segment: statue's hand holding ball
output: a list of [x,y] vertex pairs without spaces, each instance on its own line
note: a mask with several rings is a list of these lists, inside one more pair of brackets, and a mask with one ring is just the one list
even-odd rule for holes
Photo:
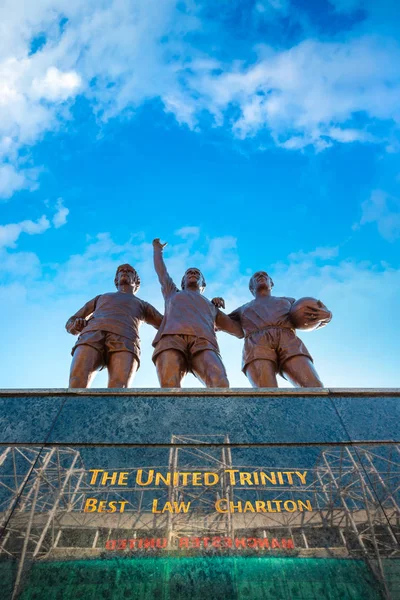
[[294,302],[291,308],[289,315],[291,321],[296,329],[305,330],[311,330],[325,326],[332,318],[332,314],[321,301],[310,297],[304,297]]

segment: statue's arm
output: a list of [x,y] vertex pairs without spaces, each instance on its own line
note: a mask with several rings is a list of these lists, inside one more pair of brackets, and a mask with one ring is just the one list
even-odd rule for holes
[[221,330],[235,336],[235,337],[242,338],[244,337],[244,333],[240,323],[240,320],[232,318],[231,315],[227,315],[220,310],[218,310],[216,318],[216,326],[218,330]]
[[167,270],[163,257],[163,252],[164,248],[167,244],[166,243],[162,244],[159,238],[153,239],[153,257],[155,270],[161,285],[164,297],[172,291],[177,291],[177,288],[174,283]]
[[144,302],[144,319],[146,323],[151,325],[157,329],[160,327],[163,317],[163,315],[154,307],[150,303]]
[[66,327],[67,332],[73,335],[77,335],[83,330],[87,323],[90,317],[93,313],[95,309],[97,300],[100,297],[98,296],[88,302],[79,310],[72,316],[68,320],[65,327]]

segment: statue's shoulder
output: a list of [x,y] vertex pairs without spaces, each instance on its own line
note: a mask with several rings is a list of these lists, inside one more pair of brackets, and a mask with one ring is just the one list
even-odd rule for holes
[[295,302],[295,298],[289,297],[280,297],[282,300],[287,301],[291,304],[293,304]]
[[257,299],[253,299],[248,302],[239,307],[238,307],[237,311],[241,312],[242,313],[246,311],[247,309],[251,309],[255,304],[255,300]]

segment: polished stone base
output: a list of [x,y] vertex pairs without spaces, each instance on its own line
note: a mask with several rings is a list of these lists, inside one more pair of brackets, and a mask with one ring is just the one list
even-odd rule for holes
[[310,598],[398,598],[400,548],[400,389],[281,389],[273,390],[232,389],[24,390],[0,390],[0,569],[3,599],[100,597],[115,598],[201,598]]

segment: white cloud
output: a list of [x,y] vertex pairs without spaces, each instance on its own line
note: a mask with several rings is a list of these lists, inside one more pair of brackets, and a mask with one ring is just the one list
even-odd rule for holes
[[76,72],[72,71],[62,73],[55,67],[49,67],[43,77],[33,79],[32,84],[32,97],[35,98],[43,99],[54,102],[62,102],[75,95],[79,89],[82,83],[80,76]]
[[26,168],[18,157],[21,150],[38,142],[46,132],[57,129],[66,116],[64,103],[68,100],[73,100],[79,91],[80,77],[72,71],[62,72],[54,67],[44,68],[35,57],[27,57],[19,59],[15,57],[7,57],[2,62],[0,54],[0,169],[7,169],[4,173],[0,173],[0,197],[7,198],[20,189],[34,189],[38,171]]
[[53,217],[52,222],[55,228],[59,228],[64,225],[65,225],[67,221],[67,217],[70,211],[67,207],[65,207],[61,198],[59,198],[57,202],[57,211]]
[[[182,110],[182,121],[188,122],[190,114],[184,104],[179,105],[178,65],[185,61],[183,39],[184,35],[198,26],[197,19],[178,7],[174,0],[139,0],[134,3],[127,0],[111,0],[107,2],[68,0],[61,0],[56,5],[50,0],[40,0],[27,6],[25,0],[4,0],[0,7],[0,153],[0,165],[2,159],[13,163],[16,170],[20,168],[17,159],[21,150],[38,142],[46,132],[57,130],[69,115],[67,109],[79,93],[85,93],[92,103],[94,110],[102,120],[119,114],[126,109],[138,106],[148,99],[166,95],[176,115]],[[27,184],[27,180],[13,178],[7,187],[7,197]],[[43,44],[35,53],[30,52],[32,41],[40,34],[43,38]]]
[[13,165],[8,164],[0,165],[0,197],[9,198],[15,191],[24,187],[25,177],[20,173],[16,169]]
[[[18,279],[22,276],[27,277],[30,279],[37,279],[41,276],[42,272],[40,261],[37,255],[31,252],[9,252],[4,248],[0,248],[0,274],[8,278],[14,274],[18,273]],[[3,286],[3,290],[7,288],[7,286]]]
[[69,209],[64,206],[61,197],[57,202],[56,206],[57,210],[50,222],[47,216],[43,214],[37,221],[26,220],[16,223],[11,223],[4,225],[0,225],[0,249],[8,247],[11,248],[15,248],[18,240],[22,233],[25,233],[29,235],[36,235],[41,234],[48,230],[52,225],[57,229],[67,223],[67,216],[69,213]]
[[317,247],[315,250],[307,252],[299,251],[289,254],[288,258],[290,262],[303,262],[311,259],[315,262],[315,259],[329,260],[337,257],[339,253],[339,247]]
[[200,233],[200,228],[196,226],[187,226],[179,229],[174,232],[177,236],[181,237],[184,239],[190,238],[194,238],[196,239],[199,237]]
[[0,225],[0,247],[16,247],[16,242],[22,233],[26,233],[32,235],[40,234],[50,228],[50,223],[46,216],[44,215],[37,220],[38,221],[25,220],[18,223],[14,223],[5,225]]
[[196,103],[191,101],[188,97],[177,91],[173,93],[168,93],[163,96],[163,101],[166,113],[167,112],[173,113],[178,123],[187,125],[192,130],[196,129],[197,124]]
[[[200,117],[206,110],[212,115],[216,126],[227,126],[238,138],[247,138],[267,130],[276,145],[286,149],[299,150],[310,144],[320,151],[335,143],[368,142],[385,141],[390,149],[396,145],[389,137],[394,123],[400,124],[399,81],[400,48],[391,38],[364,35],[333,42],[307,39],[289,49],[279,50],[260,45],[254,48],[258,59],[250,65],[233,55],[224,62],[215,59],[213,47],[209,56],[194,46],[192,32],[200,34],[208,26],[200,21],[201,9],[194,3],[178,4],[173,0],[139,0],[133,3],[127,0],[94,1],[60,0],[56,5],[50,0],[41,0],[29,6],[22,0],[4,0],[0,8],[0,160],[14,169],[4,187],[3,197],[10,197],[12,192],[32,185],[18,158],[21,151],[38,142],[47,132],[57,130],[70,116],[68,109],[80,93],[88,97],[100,122],[134,109],[151,99],[159,98],[176,120],[198,130]],[[260,0],[255,9],[259,14],[282,15],[288,11],[289,3],[285,0]],[[355,0],[335,0],[337,10],[347,10],[356,5]],[[365,115],[368,124],[362,128],[353,124],[353,116]],[[32,41],[41,34],[44,44],[35,52],[31,52]],[[375,130],[378,123],[383,127],[379,135]]]
[[344,129],[336,127],[331,127],[327,134],[331,139],[344,143],[349,143],[358,141],[361,142],[372,142],[376,140],[373,135],[365,131],[350,128]]
[[298,149],[307,145],[326,145],[335,140],[343,143],[357,141],[373,141],[374,137],[367,131],[361,131],[347,124],[355,114],[363,113],[371,119],[392,120],[400,124],[400,107],[398,101],[400,90],[399,70],[400,58],[400,48],[394,42],[369,36],[358,39],[335,43],[307,40],[288,50],[277,52],[269,48],[259,48],[259,61],[250,67],[239,64],[232,70],[226,69],[219,75],[206,74],[200,81],[194,79],[192,84],[202,91],[205,106],[219,119],[228,106],[236,106],[240,109],[239,117],[233,121],[233,131],[241,138],[255,135],[263,129],[269,131],[277,144],[290,149]]
[[361,204],[362,214],[360,221],[352,227],[357,230],[360,226],[371,223],[376,223],[379,232],[382,237],[388,241],[393,242],[400,237],[400,199],[392,196],[381,190],[374,190],[369,198]]

